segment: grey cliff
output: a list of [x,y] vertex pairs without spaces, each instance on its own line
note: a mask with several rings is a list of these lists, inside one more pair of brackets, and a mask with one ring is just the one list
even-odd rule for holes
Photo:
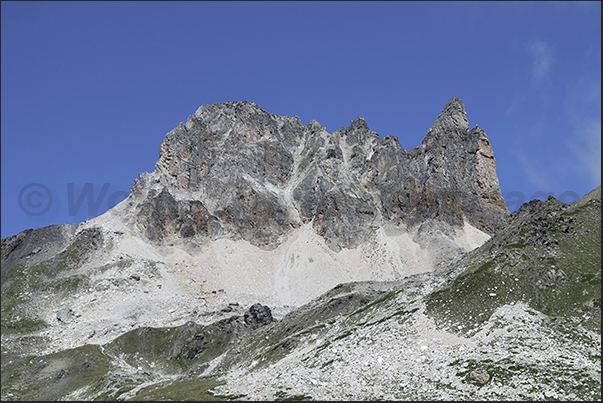
[[478,127],[470,130],[463,102],[454,97],[445,106],[420,145],[409,151],[402,148],[394,136],[379,137],[360,116],[347,126],[329,134],[316,120],[304,126],[298,117],[270,115],[254,103],[245,101],[201,106],[187,121],[168,133],[160,148],[160,156],[153,172],[141,174],[134,184],[127,203],[134,211],[133,225],[152,241],[160,242],[165,236],[176,235],[184,238],[199,235],[213,239],[226,236],[243,239],[263,249],[273,249],[283,242],[290,230],[310,222],[315,232],[325,238],[331,249],[352,248],[366,241],[371,231],[382,225],[418,226],[430,218],[460,227],[465,221],[491,236],[507,222],[509,214],[500,191],[493,152],[485,131]]

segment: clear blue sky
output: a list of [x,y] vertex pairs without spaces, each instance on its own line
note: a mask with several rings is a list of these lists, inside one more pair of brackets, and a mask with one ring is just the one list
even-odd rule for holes
[[[153,171],[164,135],[204,104],[243,100],[253,101],[269,113],[299,116],[305,125],[315,118],[331,132],[361,115],[380,136],[394,135],[407,150],[418,145],[448,100],[457,95],[464,103],[471,128],[477,125],[486,130],[494,150],[502,192],[511,211],[518,209],[520,199],[545,198],[549,193],[569,203],[601,184],[601,2],[249,2],[1,2],[1,221],[2,239],[26,229],[55,224],[78,223],[101,213],[125,197],[138,173]],[[84,198],[78,210],[75,205],[87,182],[99,204],[97,212]],[[52,203],[47,207],[45,188],[52,194]],[[105,183],[111,184],[103,197],[98,197]]]

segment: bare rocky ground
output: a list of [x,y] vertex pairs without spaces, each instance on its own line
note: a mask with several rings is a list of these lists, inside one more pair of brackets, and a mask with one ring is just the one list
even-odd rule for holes
[[364,327],[342,332],[337,320],[322,335],[310,334],[293,353],[270,367],[250,372],[246,368],[230,372],[225,378],[228,384],[212,389],[216,395],[242,396],[243,400],[273,400],[279,397],[293,396],[314,400],[590,400],[600,400],[600,360],[598,366],[596,357],[600,355],[600,335],[586,331],[582,341],[560,343],[558,335],[546,328],[549,318],[521,303],[502,306],[478,332],[470,336],[452,331],[442,331],[423,311],[424,307],[419,302],[409,305],[397,298],[391,301],[416,312],[381,322],[377,318]]
[[53,290],[21,290],[20,295],[28,300],[28,310],[48,324],[39,335],[48,340],[42,352],[47,353],[92,343],[103,344],[132,329],[145,326],[179,326],[190,320],[205,324],[242,312],[247,307],[257,302],[270,306],[277,319],[342,282],[370,280],[397,280],[429,268],[442,254],[455,256],[483,242],[488,236],[469,225],[455,232],[453,237],[440,236],[423,243],[414,242],[411,234],[402,233],[387,235],[380,229],[368,244],[352,250],[331,251],[322,239],[306,225],[296,230],[284,244],[271,251],[262,250],[243,240],[220,239],[200,245],[175,239],[170,247],[158,248],[138,238],[113,228],[108,230],[98,226],[96,219],[76,228],[74,237],[92,234],[99,239],[99,248],[81,266],[60,274],[66,280],[70,278],[86,279],[61,299],[53,298]]

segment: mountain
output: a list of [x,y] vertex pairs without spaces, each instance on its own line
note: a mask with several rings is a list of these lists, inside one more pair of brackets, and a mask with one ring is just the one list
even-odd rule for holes
[[501,196],[493,153],[486,133],[477,126],[470,130],[463,103],[456,97],[447,103],[419,146],[407,152],[393,136],[379,137],[361,117],[331,134],[315,120],[304,126],[297,117],[269,114],[252,102],[236,102],[203,106],[165,137],[154,172],[141,174],[133,184],[129,197],[103,215],[78,225],[53,226],[24,232],[2,240],[2,399],[17,399],[211,399],[451,399],[455,398],[532,399],[559,397],[592,399],[600,386],[600,188],[569,206],[556,200],[532,201],[510,215]]
[[[261,303],[269,306],[278,318],[343,282],[398,280],[412,274],[436,270],[487,240],[510,216],[501,195],[492,151],[486,133],[478,127],[470,130],[463,103],[455,97],[448,102],[418,147],[406,152],[394,137],[378,137],[360,117],[332,134],[315,121],[303,126],[298,117],[271,115],[252,102],[236,102],[203,106],[164,138],[154,172],[140,174],[127,198],[105,214],[80,224],[33,229],[2,240],[2,293],[15,296],[3,311],[3,330],[43,328],[50,340],[47,352],[91,342],[104,343],[135,327],[177,325],[193,320],[205,323],[224,317],[223,308]],[[64,308],[73,310],[76,320],[57,322],[57,312]]]

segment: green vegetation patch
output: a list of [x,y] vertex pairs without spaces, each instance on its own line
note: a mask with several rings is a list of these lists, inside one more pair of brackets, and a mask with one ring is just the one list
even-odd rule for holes
[[114,369],[111,363],[111,359],[102,352],[98,345],[87,345],[78,348],[66,350],[45,356],[30,356],[24,357],[2,366],[2,395],[13,394],[15,400],[58,400],[81,389],[86,389],[86,394],[93,394],[102,390],[104,386],[103,379],[110,370]]
[[64,251],[52,258],[32,265],[16,264],[2,270],[1,277],[2,302],[1,307],[1,328],[3,334],[28,333],[41,330],[46,324],[36,316],[35,306],[41,303],[41,297],[45,294],[52,294],[54,298],[65,298],[80,290],[87,288],[89,283],[87,278],[79,274],[73,273],[87,258],[90,252],[102,244],[102,236],[97,230],[87,230],[78,235],[73,243]]
[[503,248],[507,249],[518,248],[524,248],[526,245],[522,242],[516,242],[518,243],[513,243],[504,245]]
[[388,293],[387,294],[383,296],[355,311],[348,315],[351,317],[358,315],[367,311],[372,308],[381,307],[384,302],[396,296],[399,293],[396,291]]
[[466,330],[473,328],[488,320],[497,308],[508,303],[525,298],[525,293],[520,282],[516,281],[515,277],[498,270],[494,270],[497,264],[497,260],[491,260],[480,265],[474,270],[469,269],[457,277],[447,286],[429,295],[426,300],[427,306],[427,313],[433,315],[442,327],[453,327],[455,331]]
[[205,326],[189,322],[182,326],[166,328],[153,328],[147,327],[136,329],[120,336],[106,346],[106,351],[116,356],[123,356],[124,360],[134,367],[141,367],[146,370],[163,371],[167,373],[181,373],[190,369],[208,362],[220,355],[231,346],[231,341],[243,325],[239,323],[222,321]]

